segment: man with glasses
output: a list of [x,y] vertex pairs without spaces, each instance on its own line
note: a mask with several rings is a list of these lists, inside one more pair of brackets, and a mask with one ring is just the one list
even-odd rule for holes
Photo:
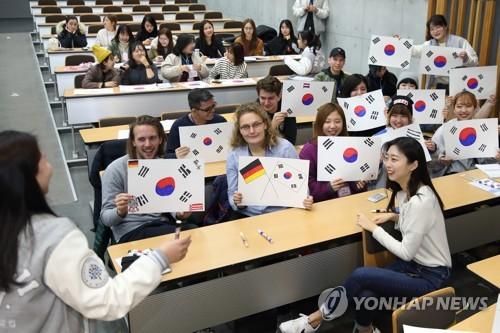
[[190,147],[180,146],[179,127],[219,123],[226,122],[226,119],[220,115],[215,113],[215,109],[217,105],[213,95],[206,89],[192,89],[188,95],[188,102],[191,111],[174,122],[171,128],[168,136],[166,154],[167,158],[178,158],[178,159],[186,157],[190,151]]

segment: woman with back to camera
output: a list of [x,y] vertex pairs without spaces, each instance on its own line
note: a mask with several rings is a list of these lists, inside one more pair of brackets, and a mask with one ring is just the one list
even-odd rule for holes
[[16,131],[2,131],[0,135],[0,190],[3,194],[0,203],[0,249],[3,254],[0,258],[0,320],[17,332],[27,333],[80,332],[96,332],[95,320],[113,320],[121,318],[155,289],[160,282],[162,271],[185,256],[190,243],[190,237],[177,240],[163,241],[158,248],[136,260],[127,270],[111,279],[103,263],[89,247],[85,236],[70,219],[56,216],[45,199],[52,174],[52,167],[40,150],[35,137],[30,134]]

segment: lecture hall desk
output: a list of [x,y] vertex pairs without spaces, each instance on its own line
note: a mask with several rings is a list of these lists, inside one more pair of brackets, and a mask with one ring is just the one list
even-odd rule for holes
[[[192,284],[176,289],[165,289],[148,297],[129,314],[130,332],[155,332],[167,330],[171,332],[188,332],[212,326],[319,294],[325,288],[340,285],[354,269],[362,264],[362,253],[360,239],[360,228],[356,226],[355,217],[357,212],[364,212],[385,207],[387,200],[377,203],[371,203],[366,199],[380,189],[315,204],[311,212],[295,208],[182,232],[182,236],[191,235],[193,241],[185,259],[173,265],[173,272],[161,278],[170,288],[175,282],[218,273],[230,267],[241,272]],[[452,253],[500,238],[500,227],[484,217],[497,216],[500,212],[499,200],[489,193],[471,186],[466,177],[485,177],[480,170],[473,170],[465,173],[441,177],[433,181],[444,202],[448,237]],[[116,270],[121,271],[115,259],[123,257],[131,249],[155,248],[162,240],[173,239],[173,234],[111,246],[108,251]],[[260,227],[275,240],[271,245],[256,232]],[[322,248],[317,252],[300,256],[295,255],[307,248]],[[250,246],[245,249],[239,235],[244,231]],[[252,269],[244,270],[245,265],[261,263]],[[477,210],[473,209],[485,203],[493,206]]]
[[[94,0],[85,0],[85,6],[96,6],[96,1]],[[57,0],[56,2],[57,6],[65,6],[67,5],[67,1],[65,0]],[[30,8],[33,8],[38,6],[38,1],[36,0],[30,0]],[[113,0],[113,5],[117,6],[123,6],[123,0]],[[140,4],[143,5],[149,5],[149,0],[140,0]],[[173,0],[166,0],[165,3],[168,4],[173,4],[176,2]]]
[[[54,73],[56,77],[58,96],[62,97],[65,90],[74,88],[74,78],[78,75],[85,74],[87,70],[85,69],[80,69],[74,66],[59,66],[55,68]],[[284,64],[283,60],[283,56],[260,56],[254,61],[247,61],[247,70],[250,77],[262,77],[267,75],[271,66],[280,64]],[[216,59],[207,59],[206,64],[210,69],[215,63]]]

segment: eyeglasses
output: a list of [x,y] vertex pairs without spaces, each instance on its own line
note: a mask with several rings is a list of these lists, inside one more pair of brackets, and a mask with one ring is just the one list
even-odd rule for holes
[[243,125],[239,127],[240,131],[244,132],[248,132],[252,129],[257,130],[261,128],[264,124],[264,122],[260,121],[261,122],[256,122],[252,124],[249,124]]
[[205,112],[207,112],[207,113],[212,111],[216,108],[217,104],[216,102],[210,106],[209,107],[205,109],[198,107],[197,110]]
[[437,30],[442,30],[444,27],[440,25],[435,25],[437,26],[431,26],[429,30],[430,32],[439,31]]

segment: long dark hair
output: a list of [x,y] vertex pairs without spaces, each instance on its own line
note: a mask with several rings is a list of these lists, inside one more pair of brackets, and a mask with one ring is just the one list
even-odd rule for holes
[[[409,198],[417,194],[418,189],[423,185],[430,187],[434,193],[439,203],[441,210],[443,210],[444,205],[432,182],[428,172],[426,158],[421,144],[413,138],[407,137],[400,137],[386,143],[383,148],[383,151],[387,152],[390,147],[394,145],[407,159],[409,163],[418,162],[417,168],[413,171],[411,173],[408,185]],[[387,176],[386,183],[386,188],[391,190],[392,192],[387,208],[388,210],[395,211],[395,198],[398,192],[402,190],[401,186],[397,182],[391,181]]]
[[[158,54],[164,57],[173,52],[174,44],[171,30],[165,27],[161,29],[160,29],[158,33],[158,41],[157,48]],[[169,40],[169,42],[166,48],[160,43],[159,39],[161,35],[166,35]]]
[[347,98],[351,97],[351,93],[360,83],[364,83],[368,92],[368,84],[367,80],[364,75],[358,74],[353,74],[349,76],[348,76],[343,85],[342,85],[340,97],[343,98]]
[[233,43],[229,46],[228,51],[228,52],[232,53],[234,57],[234,65],[237,66],[242,65],[240,64],[244,63],[244,51],[243,46],[239,43]]
[[320,36],[315,34],[310,30],[306,30],[304,31],[300,31],[298,34],[302,40],[307,41],[307,46],[313,48],[313,52],[315,56],[316,55],[316,51],[320,49],[321,49],[321,42],[319,37]]
[[119,36],[120,34],[125,33],[129,35],[129,42],[128,40],[129,45],[135,40],[134,36],[129,26],[125,24],[120,24],[113,39],[114,42],[118,44],[120,43]]
[[442,15],[432,15],[426,24],[426,40],[430,40],[434,38],[431,36],[430,31],[431,25],[434,26],[442,26],[445,30],[448,26],[447,21],[445,17]]
[[[146,36],[148,35],[157,36],[158,30],[158,26],[156,21],[153,15],[149,14],[146,14],[143,18],[140,29],[139,33]],[[150,33],[146,31],[145,24],[147,22],[149,22],[152,26],[153,24],[153,31]]]
[[128,56],[129,58],[128,63],[131,68],[135,67],[139,65],[136,62],[133,58],[133,54],[134,50],[138,47],[142,48],[144,50],[145,56],[150,66],[152,62],[148,55],[148,53],[145,47],[141,41],[136,40],[131,43],[129,43]]
[[253,30],[252,36],[249,46],[250,44],[250,50],[254,50],[257,48],[257,44],[258,40],[256,29],[256,25],[253,19],[249,18],[248,18],[244,20],[243,19],[241,30],[241,36],[242,42],[246,43],[247,42],[246,37],[244,30],[245,25],[249,24],[252,26]]
[[284,37],[281,31],[281,28],[283,24],[287,26],[289,28],[290,32],[290,40],[295,43],[297,42],[297,38],[294,33],[293,26],[291,21],[287,19],[285,19],[281,21],[279,25],[279,30],[278,34],[279,38],[284,39]]
[[[204,19],[200,24],[199,33],[199,39],[202,46],[208,46],[206,41],[206,37],[204,33],[204,28],[206,24],[210,24],[214,29],[214,27],[213,23],[209,20]],[[215,31],[212,35],[211,40],[211,44],[213,44],[216,36],[215,35]]]
[[9,291],[12,285],[18,285],[14,277],[16,273],[18,261],[18,242],[21,232],[32,232],[30,219],[33,215],[43,213],[55,215],[48,205],[43,192],[36,178],[41,154],[35,137],[31,134],[15,131],[2,131],[0,135],[0,189],[2,196],[0,203],[0,290]]

